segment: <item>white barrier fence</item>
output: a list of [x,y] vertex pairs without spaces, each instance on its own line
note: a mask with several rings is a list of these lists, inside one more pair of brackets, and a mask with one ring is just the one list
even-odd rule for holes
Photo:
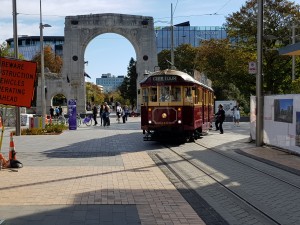
[[[283,148],[291,151],[300,154],[300,94],[290,94],[288,95],[282,95],[264,96],[263,119],[263,142],[266,144]],[[252,96],[250,100],[250,127],[251,137],[254,141],[256,138],[256,97]]]

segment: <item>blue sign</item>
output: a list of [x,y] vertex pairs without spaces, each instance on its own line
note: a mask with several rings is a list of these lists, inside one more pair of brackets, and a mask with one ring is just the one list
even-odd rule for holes
[[72,99],[71,99],[69,100],[68,101],[68,107],[69,123],[69,130],[76,130],[77,128],[77,121],[76,116],[77,118],[76,105],[76,100]]

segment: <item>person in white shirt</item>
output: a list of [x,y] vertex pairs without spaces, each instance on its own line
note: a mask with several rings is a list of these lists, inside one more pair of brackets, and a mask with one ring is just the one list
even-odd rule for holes
[[234,126],[239,126],[240,116],[240,107],[238,102],[237,101],[236,106],[232,107],[234,108],[230,110],[234,111],[233,112],[234,122]]

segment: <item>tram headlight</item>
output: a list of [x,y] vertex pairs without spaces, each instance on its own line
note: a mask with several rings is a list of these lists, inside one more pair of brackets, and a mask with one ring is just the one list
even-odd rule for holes
[[162,113],[161,117],[164,119],[167,118],[167,114],[166,113]]
[[153,122],[150,120],[147,122],[150,124]]
[[178,120],[178,124],[181,124],[183,122],[180,120]]

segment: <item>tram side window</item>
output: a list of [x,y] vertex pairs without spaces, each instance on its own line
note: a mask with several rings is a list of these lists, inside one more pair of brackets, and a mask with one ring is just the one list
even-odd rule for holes
[[184,90],[184,101],[189,103],[193,103],[192,92],[192,88],[190,87],[185,87]]
[[148,89],[147,88],[143,88],[142,91],[143,102],[148,102]]
[[150,91],[149,95],[150,97],[150,101],[153,102],[157,102],[157,87],[151,87],[149,91]]
[[196,88],[195,90],[195,94],[194,103],[196,104],[200,104],[200,98],[199,100],[200,95],[199,97],[200,93],[200,92],[199,88]]

